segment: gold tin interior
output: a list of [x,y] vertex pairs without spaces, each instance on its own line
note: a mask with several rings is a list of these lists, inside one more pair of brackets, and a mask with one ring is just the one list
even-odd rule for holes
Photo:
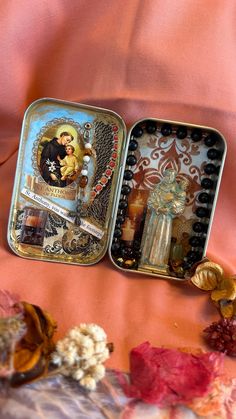
[[[150,118],[140,120],[132,126],[128,136],[126,148],[126,160],[121,174],[122,178],[113,215],[114,219],[109,250],[110,257],[115,266],[127,272],[133,272],[171,279],[184,280],[189,277],[192,267],[205,256],[217,198],[226,152],[226,143],[224,138],[217,130],[208,127]],[[174,181],[168,185],[168,177]]]
[[[99,261],[106,253],[111,227],[111,216],[117,183],[119,178],[120,162],[126,134],[126,129],[123,120],[115,113],[109,110],[46,98],[33,102],[26,112],[23,123],[9,223],[8,234],[8,241],[11,248],[17,255],[27,258],[84,265],[90,265]],[[60,144],[62,138],[69,143]]]

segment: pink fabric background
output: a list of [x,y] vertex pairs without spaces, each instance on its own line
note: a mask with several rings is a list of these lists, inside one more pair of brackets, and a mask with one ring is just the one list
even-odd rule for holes
[[[132,347],[146,340],[154,345],[204,347],[200,331],[219,316],[206,294],[189,285],[137,275],[127,275],[113,268],[107,257],[94,267],[81,267],[22,259],[12,254],[7,245],[7,223],[22,121],[25,109],[33,101],[41,97],[51,97],[97,105],[115,110],[123,117],[128,125],[143,117],[153,117],[183,121],[211,126],[220,130],[227,140],[228,152],[207,255],[225,267],[230,274],[236,273],[235,207],[236,203],[235,183],[236,169],[235,161],[236,145],[235,139],[236,125],[236,35],[235,28],[236,6],[235,1],[209,0],[190,1],[186,0],[115,0],[88,1],[84,0],[40,0],[6,0],[0,2],[0,73],[1,77],[0,94],[0,153],[1,245],[0,249],[1,271],[1,287],[20,294],[22,299],[37,304],[51,312],[58,322],[58,338],[70,327],[80,322],[96,322],[105,328],[111,341],[115,343],[115,352],[107,365],[128,370],[128,353]],[[227,358],[226,367],[231,376],[236,376],[236,360]]]

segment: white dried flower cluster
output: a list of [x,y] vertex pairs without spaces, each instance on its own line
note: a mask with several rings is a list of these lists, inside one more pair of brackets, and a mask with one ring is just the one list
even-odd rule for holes
[[105,373],[105,368],[103,364],[109,357],[109,350],[107,346],[107,337],[105,331],[99,326],[95,324],[80,324],[79,326],[71,329],[65,337],[64,339],[58,341],[56,345],[56,350],[52,355],[52,362],[59,367],[64,375],[71,376],[81,384],[84,387],[89,390],[94,390],[96,387],[96,383],[104,377]]

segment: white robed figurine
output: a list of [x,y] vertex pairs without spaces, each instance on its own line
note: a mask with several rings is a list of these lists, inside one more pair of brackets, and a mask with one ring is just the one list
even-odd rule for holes
[[186,191],[188,184],[187,178],[179,182],[176,181],[176,171],[172,169],[166,169],[163,175],[163,179],[156,185],[151,193],[147,202],[147,211],[141,245],[141,257],[139,265],[139,269],[144,270],[150,270],[157,273],[166,274],[170,273],[168,263],[170,251],[172,230],[172,222],[174,217],[183,213],[185,208],[186,200]]

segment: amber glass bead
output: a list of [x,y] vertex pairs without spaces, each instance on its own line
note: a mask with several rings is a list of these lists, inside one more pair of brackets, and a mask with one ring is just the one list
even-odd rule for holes
[[86,176],[82,176],[79,182],[79,185],[81,188],[85,188],[88,182],[88,177]]
[[84,155],[91,156],[93,152],[92,149],[86,149],[85,148]]

